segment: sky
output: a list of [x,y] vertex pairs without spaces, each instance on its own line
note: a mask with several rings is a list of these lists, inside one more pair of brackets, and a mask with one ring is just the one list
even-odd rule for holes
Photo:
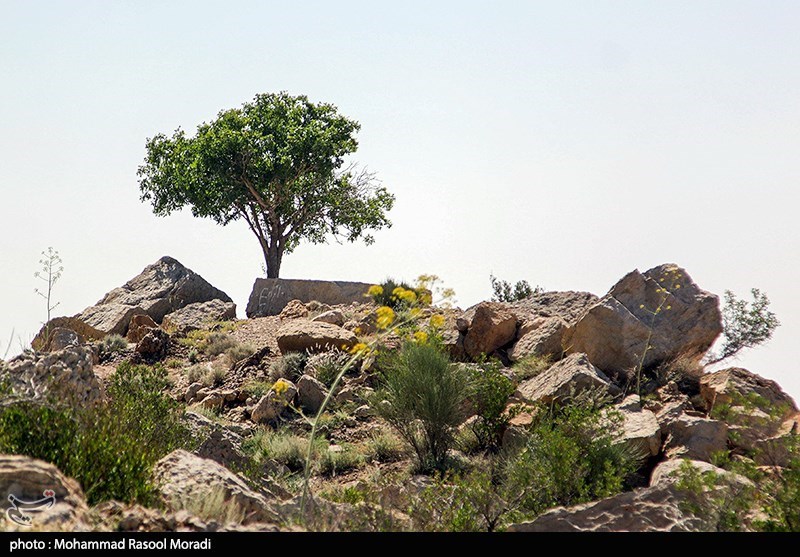
[[394,227],[375,233],[376,244],[302,245],[282,262],[281,277],[377,282],[389,276],[411,280],[421,274],[438,274],[464,308],[491,296],[489,273],[511,282],[522,279],[550,290],[586,290],[602,296],[625,273],[671,261],[682,266],[703,289],[722,295],[727,288],[744,298],[754,286],[767,293],[782,324],[768,344],[742,354],[734,364],[775,380],[800,401],[794,340],[800,336],[800,233],[796,224],[800,170],[800,2],[562,1],[252,2],[236,1],[0,1],[0,358],[29,342],[47,316],[43,301],[34,292],[40,252],[50,245],[60,253],[65,270],[54,291],[55,315],[78,313],[164,255],[171,255],[232,296],[242,317],[254,279],[262,274],[262,256],[256,239],[241,221],[223,228],[185,212],[160,219],[140,200],[136,171],[144,158],[146,138],[181,127],[190,133],[224,109],[237,107],[260,93],[286,91],[330,103],[362,125],[355,160],[372,170],[397,199],[390,216]]

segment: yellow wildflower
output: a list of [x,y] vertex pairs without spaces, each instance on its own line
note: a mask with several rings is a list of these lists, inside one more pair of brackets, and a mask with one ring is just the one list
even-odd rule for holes
[[383,287],[379,285],[374,285],[370,286],[367,292],[367,296],[371,297],[375,297],[380,296],[383,294]]
[[355,354],[366,354],[369,350],[369,348],[367,344],[363,343],[357,343],[351,348],[350,353]]
[[443,327],[445,323],[445,317],[439,314],[433,314],[430,319],[430,328],[437,329]]
[[279,379],[273,384],[272,389],[279,397],[288,390],[289,386],[287,382],[282,379]]
[[409,312],[412,318],[416,318],[420,316],[422,312],[420,308],[411,308]]
[[428,335],[426,332],[422,331],[416,331],[413,335],[413,341],[419,344],[423,344],[427,343],[428,339]]
[[395,313],[392,308],[386,306],[382,306],[376,310],[377,318],[377,327],[380,329],[385,329],[389,327],[393,322],[395,318]]
[[415,303],[417,299],[416,293],[412,290],[406,289],[402,287],[396,287],[392,292],[392,296],[397,299],[411,304]]

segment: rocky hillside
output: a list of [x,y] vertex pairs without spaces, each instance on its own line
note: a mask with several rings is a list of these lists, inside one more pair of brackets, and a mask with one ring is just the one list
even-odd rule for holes
[[32,350],[0,365],[0,492],[26,502],[53,496],[52,507],[21,512],[23,523],[4,519],[3,529],[151,531],[180,530],[389,530],[674,531],[800,529],[800,459],[797,404],[775,383],[740,367],[706,373],[701,360],[722,331],[719,299],[696,285],[685,271],[673,264],[627,274],[601,298],[587,292],[544,292],[516,302],[483,302],[464,311],[431,304],[436,288],[392,287],[392,294],[362,283],[257,280],[245,320],[238,320],[232,299],[172,258],[166,256],[77,316],[53,319],[35,338]]

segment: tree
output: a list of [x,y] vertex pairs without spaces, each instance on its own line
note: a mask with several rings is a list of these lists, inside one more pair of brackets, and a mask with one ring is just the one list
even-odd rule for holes
[[780,323],[775,314],[769,310],[770,301],[766,295],[756,288],[752,288],[751,293],[753,300],[752,304],[738,298],[729,290],[725,290],[725,304],[722,311],[723,321],[723,342],[719,353],[713,353],[708,356],[707,363],[712,364],[720,362],[733,356],[743,349],[755,347],[769,340]]
[[294,96],[283,92],[276,94],[260,94],[240,108],[221,111],[213,122],[200,124],[194,137],[188,137],[179,127],[170,139],[161,133],[147,140],[145,161],[138,171],[142,201],[151,201],[155,215],[164,216],[188,206],[194,216],[210,218],[222,226],[242,218],[258,239],[264,255],[268,277],[278,278],[283,254],[292,252],[302,240],[323,244],[330,235],[353,242],[361,238],[369,245],[374,241],[368,231],[392,225],[385,215],[393,206],[394,196],[378,184],[374,174],[360,169],[354,164],[345,165],[345,158],[357,150],[356,132],[361,128],[358,123],[339,114],[335,105],[310,102],[306,96]]

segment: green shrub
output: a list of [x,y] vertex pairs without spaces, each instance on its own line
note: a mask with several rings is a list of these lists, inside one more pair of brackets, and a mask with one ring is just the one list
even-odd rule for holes
[[528,282],[524,280],[520,280],[512,286],[510,283],[504,280],[500,280],[490,274],[490,281],[493,291],[492,300],[502,302],[512,302],[522,300],[531,296],[543,292],[539,286],[532,288]]
[[203,378],[208,371],[208,367],[204,365],[200,364],[196,364],[189,367],[185,369],[185,376],[190,385],[191,383],[202,382]]
[[222,385],[227,374],[228,370],[224,367],[220,365],[212,365],[207,367],[204,375],[202,379],[203,384],[208,387],[214,387]]
[[341,445],[339,451],[333,451],[329,448],[321,450],[318,454],[318,463],[320,475],[328,476],[333,476],[351,471],[362,466],[365,458],[352,447],[348,445]]
[[283,378],[293,381],[303,374],[307,360],[309,355],[304,352],[292,352],[281,356],[278,360],[274,361],[270,366],[269,371],[269,377],[273,382]]
[[426,471],[445,468],[447,452],[453,441],[455,429],[461,421],[462,413],[461,407],[466,395],[466,379],[464,371],[460,367],[451,364],[447,355],[434,346],[428,344],[406,343],[400,350],[386,358],[382,366],[381,389],[373,399],[373,406],[377,413],[385,419],[414,450],[421,470]]
[[[261,429],[247,441],[245,448],[255,457],[256,461],[263,459],[271,459],[288,467],[291,471],[296,472],[304,468],[306,456],[308,449],[308,439],[287,431],[276,431]],[[317,454],[328,445],[324,440],[317,440],[314,446],[314,453]]]
[[550,356],[542,356],[530,354],[515,362],[512,368],[515,379],[520,382],[537,376],[549,368],[552,364]]
[[367,458],[371,460],[375,460],[382,463],[392,462],[400,460],[405,456],[405,448],[399,438],[385,431],[380,431],[371,435],[365,444],[365,450]]
[[170,369],[177,369],[182,367],[183,365],[180,359],[172,358],[168,360],[167,360],[165,364],[166,367]]
[[212,332],[207,339],[204,348],[204,352],[209,356],[217,356],[229,350],[237,347],[238,342],[225,332]]
[[327,387],[331,386],[351,357],[350,355],[341,351],[336,350],[313,355],[308,357],[305,369],[307,373],[311,373],[314,376]]
[[610,496],[620,492],[640,464],[641,455],[635,454],[629,446],[615,442],[619,430],[618,418],[591,405],[575,403],[541,412],[521,450],[508,459],[504,472],[505,491],[515,498],[517,508],[535,514],[557,505],[569,506]]
[[476,368],[470,368],[468,397],[478,417],[471,426],[482,448],[494,451],[499,450],[502,436],[512,416],[505,411],[509,397],[513,394],[516,388],[513,382],[501,372],[499,364],[495,363],[488,363]]
[[215,521],[220,525],[234,524],[239,525],[245,520],[246,514],[243,508],[234,500],[229,498],[225,488],[216,485],[210,492],[202,497],[174,495],[170,503],[173,510],[187,510],[193,515],[207,521]]
[[115,353],[119,352],[128,348],[128,343],[126,339],[120,335],[116,334],[111,334],[104,337],[100,342],[98,348],[101,357],[107,357]]
[[81,483],[90,504],[110,499],[147,504],[151,502],[152,487],[150,481],[151,468],[156,461],[174,449],[190,443],[189,435],[180,418],[182,410],[165,392],[169,384],[163,367],[134,366],[125,362],[111,376],[107,390],[110,400],[109,404],[92,408],[71,409],[58,406],[56,400],[45,404],[23,403],[0,408],[0,453],[22,454],[52,462],[67,475],[75,478]]
[[744,300],[740,300],[729,290],[725,292],[725,303],[722,310],[723,324],[722,345],[718,353],[709,354],[708,363],[715,363],[725,360],[735,355],[743,349],[757,346],[769,340],[780,323],[775,314],[769,310],[769,298],[757,288],[752,288],[751,292],[753,299],[752,305]]
[[376,288],[374,287],[370,289],[369,294],[373,301],[379,306],[387,306],[397,310],[408,307],[414,303],[409,299],[404,299],[396,295],[396,289],[400,288],[405,291],[409,291],[414,292],[415,297],[418,293],[415,288],[403,281],[398,282],[391,278],[387,278]]
[[254,347],[248,344],[236,344],[236,345],[226,350],[225,352],[229,365],[232,366],[240,361],[253,355],[256,351]]
[[198,362],[199,360],[199,354],[196,348],[191,348],[188,353],[187,358],[190,363],[194,364]]
[[253,397],[259,400],[269,392],[274,384],[274,381],[266,380],[250,380],[242,387],[249,397]]

